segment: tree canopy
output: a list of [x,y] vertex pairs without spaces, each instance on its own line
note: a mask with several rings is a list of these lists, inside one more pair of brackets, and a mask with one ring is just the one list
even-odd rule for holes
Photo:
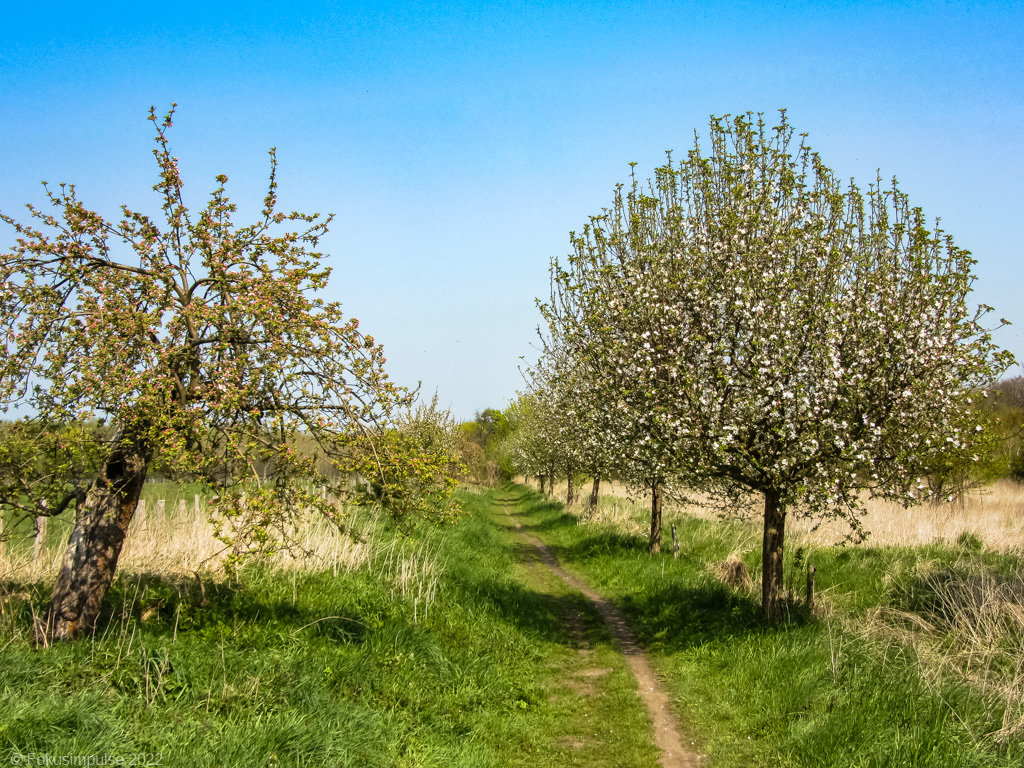
[[[114,566],[144,478],[155,456],[168,471],[219,486],[218,514],[232,521],[237,554],[280,546],[287,517],[310,507],[334,518],[338,512],[318,492],[324,484],[344,492],[352,475],[368,479],[375,498],[396,514],[446,515],[451,508],[436,501],[451,492],[444,469],[450,459],[440,445],[393,438],[396,416],[411,405],[413,395],[387,378],[383,348],[335,303],[318,298],[331,273],[316,248],[332,217],[278,211],[275,152],[271,149],[269,186],[257,222],[238,227],[223,174],[205,206],[195,214],[186,203],[178,161],[168,146],[173,110],[161,119],[149,111],[155,130],[161,216],[155,218],[124,206],[116,222],[86,208],[72,185],[46,186],[46,207],[29,207],[31,224],[0,214],[17,236],[15,247],[0,256],[0,324],[6,351],[0,366],[0,402],[31,407],[36,428],[21,431],[45,442],[71,425],[100,418],[107,426],[97,441],[102,453],[96,475],[86,491],[53,602],[49,630],[63,636],[90,625]],[[61,509],[72,489],[82,497],[82,476],[74,471],[41,473],[22,454],[10,455],[0,485],[0,503],[38,513]]]
[[786,513],[843,516],[856,526],[863,490],[912,505],[929,490],[921,480],[932,466],[955,455],[972,458],[983,427],[967,404],[1013,360],[997,348],[981,322],[990,307],[968,308],[974,259],[907,199],[894,180],[886,186],[880,178],[865,191],[841,182],[789,123],[784,112],[774,128],[752,115],[711,119],[707,149],[698,142],[681,163],[670,157],[651,182],[616,189],[612,205],[572,237],[573,253],[553,265],[552,301],[543,307],[551,341],[561,357],[575,361],[558,385],[580,399],[580,407],[607,414],[623,456],[632,453],[654,470],[680,476],[690,485],[730,496],[761,492],[765,500],[763,598],[766,615],[776,613],[782,580],[782,543]]

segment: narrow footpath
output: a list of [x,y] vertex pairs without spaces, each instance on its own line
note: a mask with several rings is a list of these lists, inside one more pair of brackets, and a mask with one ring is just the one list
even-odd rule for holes
[[[653,739],[661,753],[660,764],[663,768],[692,768],[705,762],[702,757],[684,745],[676,720],[671,710],[669,699],[624,615],[615,605],[584,582],[564,570],[557,559],[539,539],[528,534],[510,510],[510,506],[518,501],[518,497],[496,497],[495,501],[513,524],[519,536],[533,547],[541,562],[570,588],[579,592],[593,605],[625,657],[637,682],[639,696],[646,706],[652,723]],[[566,617],[567,629],[574,634],[579,634],[578,619]]]

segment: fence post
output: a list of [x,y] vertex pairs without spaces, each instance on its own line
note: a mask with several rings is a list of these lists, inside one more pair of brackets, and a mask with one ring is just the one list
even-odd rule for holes
[[814,565],[809,565],[807,574],[806,597],[806,605],[808,612],[813,612],[814,606],[815,575],[816,569]]
[[145,499],[140,498],[138,501],[134,518],[134,522],[135,530],[139,530],[145,525],[146,519],[146,512],[147,512]]
[[672,539],[673,543],[673,550],[674,558],[678,559],[680,555],[680,550],[678,538],[677,533],[677,527],[674,522],[671,526]]

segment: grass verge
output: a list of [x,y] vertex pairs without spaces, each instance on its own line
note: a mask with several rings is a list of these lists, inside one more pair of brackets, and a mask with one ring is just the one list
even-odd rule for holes
[[[462,500],[469,514],[455,526],[417,531],[410,540],[380,524],[375,537],[399,542],[350,572],[248,568],[232,583],[127,571],[118,577],[107,600],[107,611],[95,636],[40,650],[29,643],[32,616],[44,611],[49,583],[5,581],[0,597],[0,761],[33,755],[160,755],[161,765],[400,766],[655,766],[638,699],[631,711],[625,683],[593,618],[582,618],[592,649],[593,679],[573,678],[580,643],[563,624],[564,612],[581,608],[523,565],[517,544],[495,524],[489,497],[467,493]],[[403,552],[431,560],[410,565]]]
[[[971,540],[955,546],[864,548],[824,547],[801,551],[800,558],[817,566],[823,611],[811,618],[796,604],[785,621],[770,627],[760,623],[756,593],[722,584],[715,572],[730,555],[741,554],[752,574],[761,566],[748,525],[679,517],[681,557],[647,555],[645,539],[627,532],[630,526],[586,525],[556,503],[530,492],[520,518],[527,529],[544,540],[567,569],[572,570],[623,606],[675,699],[686,726],[701,736],[701,745],[717,768],[733,766],[1024,766],[1024,748],[1014,725],[1021,718],[1019,686],[985,687],[966,675],[966,666],[936,665],[926,658],[929,649],[953,659],[953,634],[976,621],[979,611],[958,614],[950,604],[964,597],[943,598],[938,587],[965,570],[999,585],[1004,594],[1024,594],[1017,586],[1022,568],[1017,556],[979,552]],[[1004,665],[1022,657],[1020,625],[1006,619],[997,641],[1005,646]],[[1020,681],[1020,667],[1002,670],[1002,681]],[[906,635],[907,621],[926,631]]]

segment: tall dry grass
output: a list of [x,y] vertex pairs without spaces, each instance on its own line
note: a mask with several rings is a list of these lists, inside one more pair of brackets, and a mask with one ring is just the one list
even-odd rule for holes
[[[400,534],[380,534],[379,512],[337,505],[338,518],[346,520],[347,528],[344,532],[321,516],[311,514],[303,517],[284,532],[290,546],[259,559],[260,564],[276,570],[331,570],[336,575],[367,568],[392,588],[393,592],[412,603],[415,621],[428,610],[435,597],[444,566],[437,546],[405,538]],[[205,501],[197,495],[190,501],[177,497],[140,503],[128,533],[118,565],[120,575],[155,574],[168,577],[189,577],[201,573],[215,579],[226,578],[225,564],[232,550],[216,538]],[[45,544],[31,542],[28,537],[0,544],[0,581],[31,582],[52,582],[59,569],[70,531],[70,522],[55,518],[46,523]]]
[[[941,542],[955,542],[967,533],[979,538],[989,550],[1007,553],[1024,553],[1024,485],[1007,479],[986,488],[971,492],[960,502],[935,504],[927,503],[909,508],[879,499],[865,499],[866,512],[862,519],[863,528],[869,534],[865,542],[868,546],[917,546]],[[620,483],[602,481],[600,488],[602,499],[593,521],[621,525],[624,532],[643,533],[643,517],[649,514],[650,493],[636,494]],[[826,546],[844,542],[851,529],[845,521],[819,521],[792,514],[787,523],[787,533],[791,542],[801,546]],[[677,515],[688,515],[704,519],[717,518],[720,514],[714,504],[682,504],[666,500],[663,511],[666,521]],[[746,507],[735,512],[756,522],[762,514],[761,500],[755,496]],[[567,484],[563,481],[555,486],[553,498],[565,502]],[[586,506],[591,484],[585,483],[580,490],[579,508]]]
[[[198,571],[215,573],[222,568],[232,550],[215,537],[206,505],[197,495],[191,504],[180,498],[151,503],[141,502],[130,527],[119,561],[119,570],[132,573],[153,573],[170,576],[190,575]],[[309,516],[287,532],[294,547],[264,558],[264,563],[276,568],[318,568],[344,572],[363,567],[372,557],[376,519],[372,516],[357,525],[358,535],[346,535],[323,519]],[[0,548],[0,578],[30,581],[49,580],[57,574],[67,541],[70,524],[67,520],[48,520],[45,546],[30,546],[24,541],[12,541]]]
[[[965,534],[972,534],[983,541],[987,549],[1007,553],[1024,551],[1024,486],[1006,478],[987,488],[972,492],[959,502],[934,504],[927,503],[908,509],[892,502],[876,499],[866,500],[867,512],[863,519],[864,528],[869,532],[868,544],[880,546],[915,546],[939,542],[955,543]],[[814,523],[805,519],[795,519],[789,530],[811,544],[826,545],[841,541],[849,528],[845,523],[828,522],[813,530]]]
[[924,680],[937,691],[941,688],[943,680],[951,676],[967,682],[980,693],[988,708],[998,716],[1001,712],[1002,728],[986,736],[999,744],[1024,737],[1024,575],[997,575],[986,569],[979,559],[966,558],[952,564],[937,565],[928,561],[917,562],[912,579],[896,596],[898,606],[880,606],[872,610],[853,628],[871,643],[896,643],[914,650]]

